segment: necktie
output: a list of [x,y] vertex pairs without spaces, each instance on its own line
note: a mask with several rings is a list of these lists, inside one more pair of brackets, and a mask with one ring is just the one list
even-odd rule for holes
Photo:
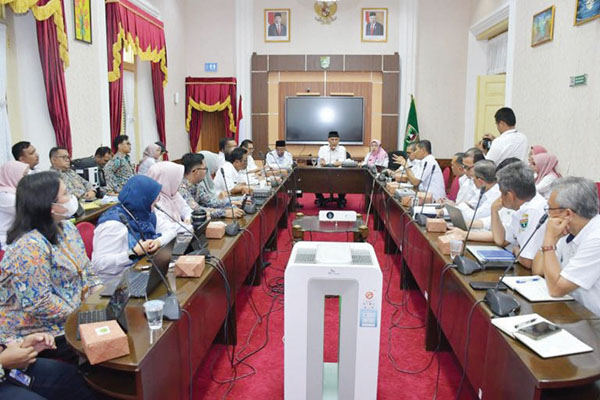
[[369,34],[373,35],[374,33],[374,23],[372,23],[371,26],[371,33]]
[[279,24],[277,24],[277,32],[279,36],[281,33],[281,29]]

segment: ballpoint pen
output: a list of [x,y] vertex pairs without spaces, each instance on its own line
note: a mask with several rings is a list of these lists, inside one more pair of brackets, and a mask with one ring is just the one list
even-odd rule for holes
[[541,279],[537,277],[534,278],[530,279],[515,280],[517,281],[514,281],[518,284],[521,284],[531,282],[539,281]]
[[535,322],[536,322],[537,318],[532,318],[532,319],[518,324],[514,326],[514,329],[518,330],[526,326]]

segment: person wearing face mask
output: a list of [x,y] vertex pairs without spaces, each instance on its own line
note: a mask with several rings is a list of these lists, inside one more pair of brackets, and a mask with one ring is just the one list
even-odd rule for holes
[[600,252],[600,223],[598,193],[596,185],[593,181],[579,177],[568,177],[557,179],[553,185],[546,210],[549,216],[541,248],[534,258],[532,272],[545,277],[548,290],[551,296],[560,297],[569,294],[577,301],[596,314],[600,316],[600,270],[598,266],[598,256]]
[[148,170],[154,165],[158,162],[161,155],[162,154],[160,146],[154,143],[152,143],[145,148],[142,159],[139,164],[138,173],[143,175],[147,175]]
[[0,265],[0,337],[0,344],[21,339],[33,333],[47,333],[55,337],[57,350],[48,350],[47,358],[77,359],[64,337],[64,325],[68,316],[76,310],[87,295],[101,287],[101,282],[93,271],[80,235],[76,227],[67,220],[77,209],[77,198],[68,194],[65,186],[56,173],[48,171],[26,176],[21,179],[16,189],[16,217],[7,237],[8,246]]
[[[126,267],[130,266],[135,260],[144,256],[144,249],[149,253],[154,253],[163,245],[167,244],[169,240],[161,237],[156,228],[156,215],[152,208],[161,190],[161,185],[149,177],[142,175],[134,175],[124,186],[118,197],[120,204],[113,207],[101,215],[94,232],[92,263],[93,268],[99,277],[105,282],[113,280],[119,277]],[[121,221],[122,216],[126,218],[129,224],[129,228]]]
[[29,173],[29,165],[19,161],[10,161],[0,166],[0,246],[3,250],[6,246],[6,241],[7,233],[15,218],[16,212],[16,188],[20,180]]

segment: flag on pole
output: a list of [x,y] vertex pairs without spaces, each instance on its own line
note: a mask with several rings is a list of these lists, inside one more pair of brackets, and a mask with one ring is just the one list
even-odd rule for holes
[[240,137],[244,137],[241,135],[240,128],[240,123],[243,118],[242,109],[242,97],[240,94],[239,101],[237,111],[237,116],[236,127],[237,127],[235,135],[236,142],[238,142],[239,144]]
[[417,117],[416,108],[414,98],[411,94],[411,100],[410,109],[408,115],[406,128],[405,133],[404,145],[403,149],[405,152],[409,144],[419,141],[419,133]]

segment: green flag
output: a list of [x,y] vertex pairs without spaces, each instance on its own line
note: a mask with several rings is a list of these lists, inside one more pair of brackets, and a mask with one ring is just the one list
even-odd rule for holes
[[416,109],[415,104],[414,98],[411,94],[411,103],[406,126],[404,144],[403,150],[406,151],[409,144],[419,141],[419,133],[417,117]]

